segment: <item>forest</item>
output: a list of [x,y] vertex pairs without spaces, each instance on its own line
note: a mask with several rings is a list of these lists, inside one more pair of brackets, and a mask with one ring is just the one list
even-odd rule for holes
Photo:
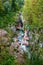
[[[0,0],[0,65],[43,65],[43,0]],[[20,16],[21,18],[22,19],[19,18]],[[24,44],[23,45],[23,46],[20,45]]]

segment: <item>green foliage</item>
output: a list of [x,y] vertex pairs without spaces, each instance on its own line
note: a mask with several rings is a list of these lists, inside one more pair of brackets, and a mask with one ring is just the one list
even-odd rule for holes
[[19,11],[22,7],[24,3],[24,0],[12,0],[12,9],[15,11]]
[[40,54],[35,51],[33,52],[32,53],[32,58],[29,59],[27,56],[28,55],[25,55],[24,62],[24,64],[22,65],[43,65],[43,59],[40,57],[39,59]]
[[3,12],[3,10],[5,14],[9,13],[9,11],[15,11],[13,12],[19,11],[22,7],[24,3],[24,0],[7,0],[9,1],[4,0],[0,0],[0,12]]
[[[0,28],[4,28],[8,26],[8,24],[9,24],[15,23],[16,13],[18,11],[23,7],[20,7],[20,3],[24,1],[12,0],[8,0],[10,1],[2,0],[4,1],[0,0]],[[22,6],[22,5],[21,4],[21,6]]]
[[[0,16],[0,28],[4,28],[7,27],[8,25],[15,23],[16,15],[15,12],[10,12],[9,14],[6,15],[4,15],[4,12],[2,16]],[[4,15],[4,16],[3,15]]]
[[5,13],[9,13],[7,12],[11,11],[11,5],[9,1],[5,1],[3,4],[4,9]]
[[41,0],[25,0],[25,5],[24,3],[23,11],[25,19],[27,22],[27,24],[28,22],[32,30],[35,26],[36,27],[38,28],[38,29],[42,27],[43,27],[43,14],[42,16],[43,12],[43,5],[41,4],[43,1]]
[[1,54],[0,63],[0,65],[18,65],[16,58],[16,57],[11,55],[4,50],[4,53]]
[[[7,28],[9,34],[12,34],[10,35],[12,39],[12,36],[14,36],[13,33],[7,27],[10,25],[13,25],[14,22],[14,25],[15,25],[15,21],[17,17],[16,15],[17,13],[15,13],[21,10],[23,11],[23,14],[25,19],[27,21],[24,23],[24,27],[25,29],[29,29],[33,31],[34,29],[36,29],[36,31],[38,31],[39,33],[40,29],[43,29],[43,0],[8,0],[8,3],[5,2],[7,0],[3,0],[3,3],[2,0],[0,0],[0,28],[4,28],[5,29]],[[43,54],[43,49],[41,49],[42,50],[42,52],[40,52],[40,54],[37,52],[36,51],[32,51],[32,54],[31,54],[32,58],[30,60],[27,55],[24,55],[25,57],[24,57],[24,61],[25,61],[23,65],[43,65],[43,59],[41,57],[39,57],[40,54],[42,55]],[[3,51],[3,52],[1,52],[2,54],[1,54],[1,58],[0,58],[0,65],[19,65],[17,64],[17,59],[15,58],[15,56],[13,56],[8,53],[6,53],[6,50]],[[43,42],[43,33],[40,33],[39,41],[42,41]],[[12,42],[14,40],[10,39],[10,42]],[[35,48],[37,48],[37,44],[34,49],[35,50]],[[22,8],[22,6],[24,7]],[[6,5],[7,4],[7,5]],[[24,6],[23,5],[24,5]]]

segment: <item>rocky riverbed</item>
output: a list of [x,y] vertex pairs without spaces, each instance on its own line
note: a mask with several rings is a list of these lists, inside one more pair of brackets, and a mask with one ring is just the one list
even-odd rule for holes
[[[18,41],[17,37],[15,36],[15,31],[13,27],[13,32],[12,29],[10,28],[10,32],[7,31],[3,29],[0,29],[0,49],[1,49],[1,52],[4,48],[7,48],[9,53],[15,55],[19,62],[20,61],[19,64],[25,60],[23,60],[23,53],[25,53],[25,52],[27,53],[26,51],[28,50],[26,50],[26,46],[25,45],[27,45],[29,50],[31,48],[31,50],[34,50],[35,49],[35,44],[39,45],[39,50],[40,48],[43,48],[43,42],[39,39],[41,34],[42,34],[42,30],[41,33],[39,34],[35,32],[35,33],[31,31],[30,30],[28,34],[29,36],[28,36],[29,41],[27,42],[25,39],[22,39],[21,43]],[[28,52],[29,54],[28,55],[30,54],[30,52]],[[24,38],[27,38],[24,36]],[[31,55],[29,56],[29,59]],[[24,33],[26,35],[26,33]],[[23,35],[22,33],[21,33]],[[22,44],[24,44],[22,45]],[[36,49],[37,50],[37,48]],[[12,32],[12,33],[11,33]],[[12,35],[12,36],[11,35]],[[19,35],[20,36],[20,35]],[[22,46],[21,45],[22,45]],[[24,46],[23,45],[24,45]]]

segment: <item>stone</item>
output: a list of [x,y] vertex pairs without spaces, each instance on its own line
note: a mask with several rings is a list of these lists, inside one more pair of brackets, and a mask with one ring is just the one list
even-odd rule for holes
[[4,37],[2,37],[2,42],[4,43],[8,42],[8,38]]
[[10,45],[9,40],[9,36],[7,31],[3,29],[0,29],[0,45],[7,46],[9,46]]
[[2,29],[0,29],[0,37],[1,37],[8,34],[7,31],[6,31]]
[[15,34],[16,30],[15,26],[12,26],[11,28],[12,32],[14,32]]

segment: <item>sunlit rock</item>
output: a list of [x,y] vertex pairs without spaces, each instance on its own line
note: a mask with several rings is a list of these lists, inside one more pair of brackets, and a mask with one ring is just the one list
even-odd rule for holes
[[12,26],[11,28],[12,32],[14,32],[15,34],[16,30],[15,26]]
[[4,37],[2,37],[2,42],[4,43],[8,42],[8,38]]
[[7,31],[3,29],[0,29],[0,45],[5,46],[9,46],[11,44],[9,43],[8,45],[9,40],[9,36]]
[[41,41],[39,44],[40,49],[41,48],[43,47],[43,43]]
[[0,29],[0,37],[1,37],[8,34],[7,31],[6,31],[2,29]]

